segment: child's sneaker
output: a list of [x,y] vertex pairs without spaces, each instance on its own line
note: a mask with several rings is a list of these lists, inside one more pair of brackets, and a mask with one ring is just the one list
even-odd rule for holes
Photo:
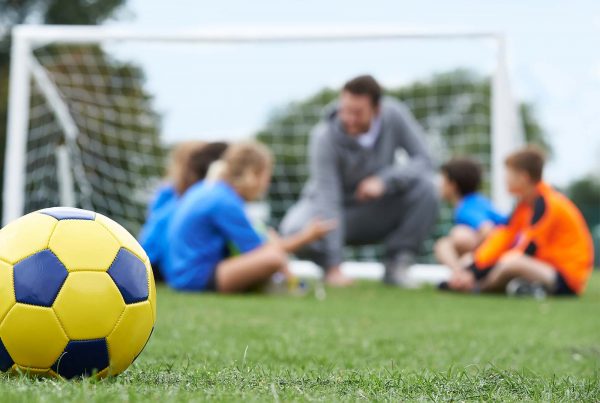
[[533,297],[537,299],[541,299],[545,298],[547,294],[545,288],[541,284],[537,283],[532,283],[525,280],[521,278],[514,278],[507,284],[505,289],[507,295],[511,296],[522,297]]
[[275,273],[271,278],[271,279],[266,285],[263,290],[269,294],[275,294],[299,296],[303,296],[307,294],[309,290],[308,284],[302,280],[294,276],[287,277],[281,273]]

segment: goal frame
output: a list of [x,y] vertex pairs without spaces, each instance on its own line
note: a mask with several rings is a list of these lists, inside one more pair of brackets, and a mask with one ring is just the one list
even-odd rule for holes
[[[503,33],[482,31],[425,29],[419,30],[380,26],[274,27],[236,26],[216,26],[190,30],[151,31],[113,26],[96,26],[20,25],[13,28],[12,37],[6,153],[4,172],[3,207],[3,223],[6,224],[24,214],[26,183],[26,161],[31,77],[35,78],[45,97],[52,101],[50,106],[65,134],[65,141],[73,140],[73,123],[66,106],[60,96],[36,63],[33,52],[38,47],[55,42],[67,44],[101,44],[107,42],[135,42],[214,43],[335,42],[411,39],[437,40],[444,39],[467,39],[486,40],[496,47],[496,63],[492,75],[491,98],[491,191],[493,201],[503,210],[507,211],[511,206],[511,199],[504,186],[503,160],[505,155],[525,142],[517,105],[511,93],[506,51],[506,41]],[[61,146],[57,151],[60,172],[58,176],[61,204],[66,206],[73,205],[75,198],[66,150]]]

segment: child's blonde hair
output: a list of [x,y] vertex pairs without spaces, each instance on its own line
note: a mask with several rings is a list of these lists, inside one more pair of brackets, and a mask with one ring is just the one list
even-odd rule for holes
[[242,142],[231,145],[224,154],[221,160],[216,164],[214,163],[209,172],[208,177],[212,179],[216,177],[223,179],[235,186],[240,185],[246,185],[247,173],[258,174],[263,173],[265,169],[271,168],[273,161],[273,157],[271,152],[268,147],[261,143],[247,141],[249,142]]

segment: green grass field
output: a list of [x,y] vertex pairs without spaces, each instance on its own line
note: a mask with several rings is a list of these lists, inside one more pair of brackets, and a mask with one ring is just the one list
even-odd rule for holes
[[212,295],[179,294],[161,287],[158,294],[158,322],[149,345],[134,366],[118,378],[100,381],[87,380],[72,382],[4,375],[0,380],[1,401],[116,401],[253,400],[266,401],[313,400],[535,400],[600,401],[600,276],[596,274],[584,298],[536,300],[485,296],[479,297],[444,294],[431,289],[416,291],[401,291],[366,282],[350,289],[329,291],[325,301],[317,301],[314,296],[292,297],[258,295],[225,297]]

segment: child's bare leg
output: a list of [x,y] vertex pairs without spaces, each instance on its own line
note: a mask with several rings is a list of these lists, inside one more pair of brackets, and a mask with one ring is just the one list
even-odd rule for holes
[[515,278],[521,278],[527,281],[542,284],[546,289],[550,290],[555,286],[556,278],[556,271],[552,266],[539,260],[520,253],[510,253],[501,259],[497,266],[493,269],[490,272],[480,285],[481,290],[487,292],[503,292],[508,282]]
[[437,261],[455,271],[460,270],[460,257],[456,250],[450,237],[448,235],[437,240],[434,246],[434,251]]
[[287,256],[283,250],[276,244],[267,244],[259,248],[250,252],[234,257],[225,260],[218,265],[216,273],[216,279],[217,291],[225,293],[232,293],[245,291],[268,280],[275,272],[282,270],[286,270],[287,264]]
[[480,236],[477,231],[471,228],[464,225],[456,225],[451,229],[449,236],[452,242],[456,249],[457,253],[461,256],[467,253],[473,252],[481,242]]
[[471,252],[476,248],[479,243],[479,236],[477,232],[470,228],[462,225],[457,225],[450,231],[449,235],[440,239],[436,242],[434,250],[437,260],[441,263],[449,267],[454,271],[463,269],[464,267],[461,263],[461,256]]

